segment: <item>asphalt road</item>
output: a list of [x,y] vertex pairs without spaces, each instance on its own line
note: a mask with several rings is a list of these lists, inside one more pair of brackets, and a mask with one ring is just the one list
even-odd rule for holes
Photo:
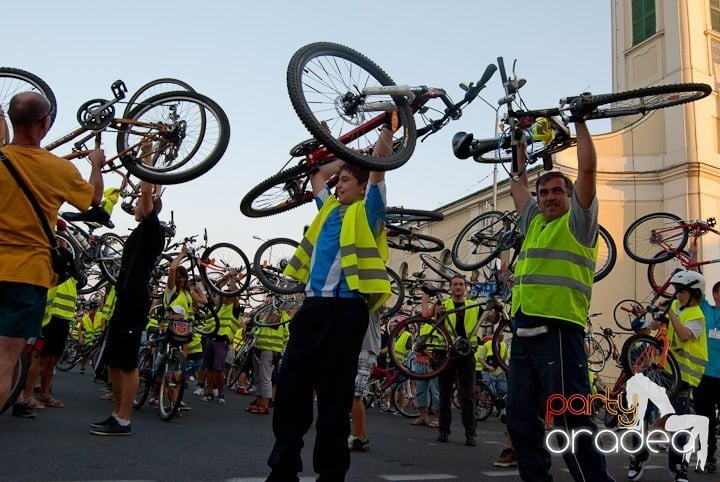
[[[271,416],[254,415],[244,411],[252,397],[228,393],[226,405],[203,402],[191,394],[192,384],[185,398],[193,410],[169,422],[162,421],[155,410],[145,407],[133,414],[133,435],[128,437],[102,437],[89,435],[89,423],[106,417],[111,412],[111,403],[99,399],[101,386],[92,382],[89,375],[80,375],[76,369],[55,375],[54,394],[66,407],[38,410],[36,419],[21,419],[6,413],[0,417],[0,481],[229,481],[246,482],[263,481],[268,472],[266,461],[274,440],[271,429]],[[495,468],[492,464],[504,446],[504,427],[495,416],[478,424],[478,447],[466,447],[458,411],[453,412],[453,432],[448,443],[436,443],[437,429],[409,426],[409,419],[372,410],[368,411],[368,430],[372,447],[367,453],[354,453],[347,481],[485,481],[520,480],[516,468]],[[666,468],[666,455],[654,455],[646,469],[643,481],[672,481]],[[316,479],[312,470],[313,428],[305,439],[303,481]],[[627,455],[608,456],[611,473],[618,480],[626,480]],[[572,480],[561,458],[553,457],[554,480],[565,482]],[[717,476],[691,474],[691,480],[718,480]]]

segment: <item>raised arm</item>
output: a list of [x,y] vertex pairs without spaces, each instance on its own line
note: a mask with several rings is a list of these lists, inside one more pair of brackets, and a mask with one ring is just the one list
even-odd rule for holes
[[597,157],[592,139],[585,123],[577,121],[576,125],[578,168],[578,175],[575,187],[575,191],[576,197],[580,206],[585,209],[589,208],[596,194]]
[[514,203],[515,209],[518,213],[522,213],[526,205],[532,198],[532,194],[529,188],[529,183],[525,166],[526,162],[526,154],[524,146],[524,142],[521,142],[517,149],[517,164],[519,172],[512,172],[510,182],[511,194]]

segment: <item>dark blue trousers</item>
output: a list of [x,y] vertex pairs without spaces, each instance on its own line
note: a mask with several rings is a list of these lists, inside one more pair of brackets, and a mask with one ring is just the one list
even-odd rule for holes
[[[546,401],[552,394],[562,394],[568,397],[573,394],[590,394],[587,359],[584,349],[583,332],[579,329],[554,327],[547,333],[531,337],[514,336],[512,340],[510,365],[508,375],[507,420],[508,431],[516,454],[521,479],[525,481],[551,481],[551,457],[545,445],[545,420]],[[599,481],[606,482],[615,480],[607,474],[605,456],[594,449],[591,436],[578,437],[575,451],[567,450],[563,457],[571,474],[576,481]],[[587,428],[594,434],[599,430],[590,416],[567,414],[554,418],[554,426],[569,433],[572,429]]]

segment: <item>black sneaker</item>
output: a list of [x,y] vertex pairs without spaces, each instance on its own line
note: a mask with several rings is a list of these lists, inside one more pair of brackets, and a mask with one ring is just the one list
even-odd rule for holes
[[438,436],[437,439],[438,442],[448,442],[449,438],[449,434],[441,432]]
[[638,481],[642,477],[644,461],[639,461],[636,456],[632,455],[630,457],[630,463],[627,474],[628,480],[634,481]]
[[466,438],[465,445],[468,446],[477,446],[478,444],[475,435],[467,435]]
[[101,428],[105,426],[105,425],[109,425],[114,419],[112,415],[101,421],[96,422],[92,422],[90,425],[91,428]]
[[687,464],[683,463],[684,464],[676,464],[674,472],[674,478],[675,482],[688,482],[687,469],[688,468]]
[[124,426],[120,425],[118,421],[113,417],[111,421],[107,424],[97,428],[91,428],[90,433],[95,435],[112,436],[127,435],[131,435],[131,424]]
[[12,415],[17,417],[28,418],[35,418],[36,414],[26,403],[22,402],[17,402],[13,404],[12,411]]

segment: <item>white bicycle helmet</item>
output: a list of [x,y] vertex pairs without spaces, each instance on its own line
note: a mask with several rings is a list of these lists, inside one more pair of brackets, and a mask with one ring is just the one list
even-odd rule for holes
[[705,289],[705,279],[703,275],[695,271],[683,270],[685,271],[680,271],[674,274],[670,281],[671,285],[676,285],[691,289],[699,289],[703,294]]

